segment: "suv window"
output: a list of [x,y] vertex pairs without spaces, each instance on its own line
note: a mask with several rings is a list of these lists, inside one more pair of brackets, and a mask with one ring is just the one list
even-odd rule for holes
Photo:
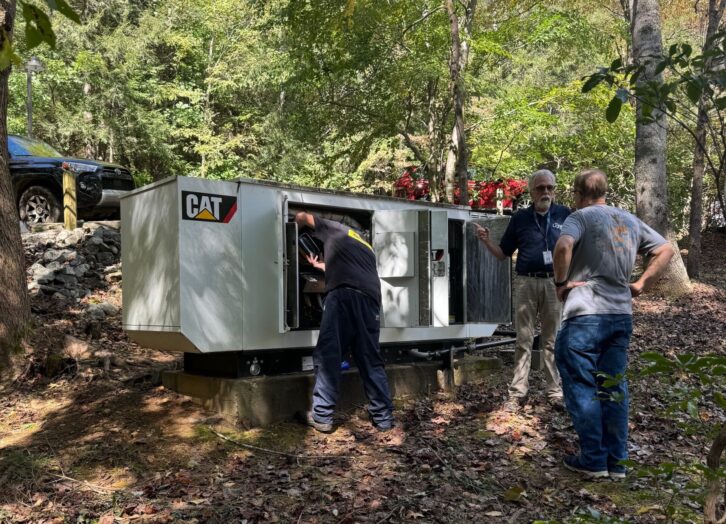
[[48,144],[39,140],[31,139],[25,137],[9,136],[8,139],[8,148],[10,155],[14,157],[21,156],[57,157],[62,157],[62,155]]

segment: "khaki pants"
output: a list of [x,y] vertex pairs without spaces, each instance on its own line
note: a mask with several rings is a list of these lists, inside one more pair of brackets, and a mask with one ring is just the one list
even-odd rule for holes
[[538,314],[541,322],[540,347],[546,378],[546,394],[549,399],[562,397],[559,373],[555,363],[554,348],[555,338],[561,322],[561,304],[557,298],[553,279],[528,277],[518,275],[514,281],[515,323],[517,337],[514,364],[514,376],[509,389],[510,397],[522,398],[527,395],[529,387],[529,374],[531,366],[532,347]]

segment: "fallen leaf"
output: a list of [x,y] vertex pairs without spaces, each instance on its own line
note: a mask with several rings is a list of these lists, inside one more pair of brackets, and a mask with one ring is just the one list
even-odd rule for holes
[[510,502],[518,502],[525,494],[525,490],[520,487],[512,487],[507,490],[504,494],[504,499]]

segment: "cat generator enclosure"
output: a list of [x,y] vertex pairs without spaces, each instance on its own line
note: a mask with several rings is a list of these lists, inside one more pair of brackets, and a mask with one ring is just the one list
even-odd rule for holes
[[381,344],[416,346],[426,342],[453,341],[490,336],[498,324],[511,320],[511,263],[496,261],[476,238],[474,222],[489,227],[496,242],[506,227],[508,217],[478,214],[464,207],[290,186],[243,179],[232,182],[174,176],[134,191],[121,198],[123,286],[123,326],[130,337],[141,345],[157,349],[204,353],[312,348],[317,341],[325,275],[317,274],[298,253],[298,228],[293,214],[305,210],[355,226],[375,251],[381,283]]

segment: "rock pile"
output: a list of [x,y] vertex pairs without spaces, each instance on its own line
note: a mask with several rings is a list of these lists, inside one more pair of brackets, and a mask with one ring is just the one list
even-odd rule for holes
[[[64,230],[60,224],[36,226],[22,236],[27,260],[32,263],[28,268],[28,289],[31,295],[42,294],[50,297],[54,300],[78,302],[84,297],[99,289],[107,288],[109,284],[121,280],[120,263],[121,242],[118,222],[90,222],[72,231]],[[88,316],[99,320],[118,313],[117,308],[109,303],[88,306]]]

